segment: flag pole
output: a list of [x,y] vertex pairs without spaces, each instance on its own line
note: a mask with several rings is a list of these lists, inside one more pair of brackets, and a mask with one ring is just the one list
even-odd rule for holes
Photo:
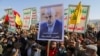
[[75,22],[73,30],[73,34],[75,32],[76,26],[76,20]]
[[[76,42],[75,49],[76,47],[75,52],[75,56],[77,56],[77,51],[78,45],[77,47],[78,43],[76,40]],[[74,25],[73,32],[74,35],[76,27],[76,22],[77,22],[76,20]],[[75,39],[78,40],[77,36]]]
[[49,56],[50,44],[51,41],[49,39],[47,49],[47,56]]
[[[76,43],[75,48],[76,46],[75,55],[76,56],[77,56],[78,48],[79,50],[79,44],[77,36],[76,39]],[[76,19],[74,26],[73,33],[75,33],[75,30],[77,26],[76,23],[77,25],[77,21],[78,20],[79,20],[78,16],[79,16],[78,14],[77,17],[75,17],[77,20]],[[81,2],[79,2],[78,6],[80,7],[81,6]],[[79,11],[79,8],[78,9]],[[81,8],[81,10],[82,10],[82,9]],[[81,19],[81,16],[80,17]]]

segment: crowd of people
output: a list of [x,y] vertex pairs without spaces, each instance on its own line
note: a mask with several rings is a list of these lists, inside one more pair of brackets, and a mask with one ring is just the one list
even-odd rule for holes
[[[48,41],[43,41],[37,40],[38,28],[34,26],[33,26],[28,30],[24,30],[19,28],[15,30],[17,31],[13,33],[14,32],[11,32],[7,31],[7,28],[4,28],[0,29],[0,56],[100,56],[100,52],[99,54],[100,48],[100,34],[99,30],[98,32],[95,32],[93,27],[89,26],[88,25],[87,30],[83,35],[83,33],[67,32],[65,30],[64,35],[65,33],[64,37],[64,41],[52,41],[51,40],[50,45],[48,45]],[[47,47],[49,46],[49,48]]]

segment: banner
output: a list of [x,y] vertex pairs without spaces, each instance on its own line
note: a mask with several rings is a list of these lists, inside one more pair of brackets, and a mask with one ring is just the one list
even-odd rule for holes
[[67,30],[67,26],[68,20],[68,9],[65,9],[64,12],[64,30]]
[[32,9],[32,15],[31,24],[37,24],[37,11],[35,7],[33,8]]
[[30,30],[29,29],[31,24],[31,8],[26,8],[28,9],[24,9],[23,12],[23,25],[22,29]]
[[[76,24],[76,27],[74,27],[74,24],[68,24],[67,29],[67,31],[72,32],[74,31],[73,30],[75,31],[73,32],[83,33],[86,31],[86,27],[88,16],[89,10],[89,6],[87,5],[82,5],[82,15],[80,21],[82,23]],[[68,18],[69,20],[76,7],[76,5],[69,5],[69,7],[68,12],[69,10],[68,14]],[[75,28],[76,29],[74,29],[74,28]]]
[[40,40],[45,40],[56,41],[60,41],[64,40],[64,22],[63,24],[64,20],[63,22],[64,18],[63,19],[64,12],[63,5],[61,4],[56,5],[46,6],[41,7],[40,11],[41,11],[40,15],[41,15],[39,26],[39,30],[38,34],[39,32],[38,37],[37,39]]
[[8,31],[15,32],[16,29],[15,24],[15,18],[12,8],[7,8],[9,9],[5,9],[5,10],[9,17],[9,22]]

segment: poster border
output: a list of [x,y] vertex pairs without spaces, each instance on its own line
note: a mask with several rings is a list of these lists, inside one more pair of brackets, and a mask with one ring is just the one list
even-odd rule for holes
[[63,24],[64,20],[64,8],[63,4],[56,4],[54,5],[49,5],[40,7],[40,19],[41,17],[41,8],[53,7],[58,6],[62,6],[62,15],[63,13],[62,18],[63,16],[62,21],[62,35],[61,39],[45,39],[39,38],[40,32],[39,34],[40,30],[40,26],[41,22],[40,23],[41,18],[39,21],[39,26],[38,30],[39,28],[37,36],[37,40],[48,41],[64,41],[64,22]]
[[[82,5],[82,7],[87,7],[88,10],[87,10],[87,16],[86,15],[85,28],[83,32],[77,32],[77,33],[85,33],[87,28],[87,21],[88,21],[88,17],[89,17],[90,6],[89,5]],[[73,4],[71,4],[68,6],[68,10],[69,10],[69,7],[76,7],[77,5],[73,5]],[[68,23],[69,23],[69,20],[70,18],[69,18],[69,12],[68,12]],[[72,32],[72,31],[68,31],[68,24],[67,24],[67,30],[68,32]],[[76,31],[75,32],[76,32]]]

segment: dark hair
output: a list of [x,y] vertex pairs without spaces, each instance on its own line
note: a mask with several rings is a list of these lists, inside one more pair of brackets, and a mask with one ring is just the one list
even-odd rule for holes
[[75,48],[73,47],[68,47],[68,50],[72,51],[70,52],[73,53],[75,52]]
[[28,37],[28,40],[32,40],[35,41],[35,39],[31,37]]
[[8,43],[7,48],[13,48],[13,45],[9,44]]

